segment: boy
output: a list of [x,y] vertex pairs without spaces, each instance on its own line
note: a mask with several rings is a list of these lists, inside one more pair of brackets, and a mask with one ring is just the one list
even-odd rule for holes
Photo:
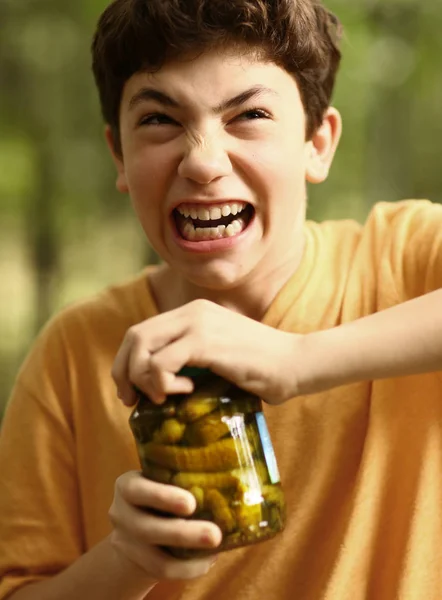
[[[222,598],[329,600],[439,598],[442,592],[442,485],[439,480],[442,464],[442,207],[416,201],[377,205],[363,228],[353,222],[305,223],[306,182],[319,183],[326,179],[341,132],[340,114],[329,105],[339,58],[337,21],[313,0],[187,0],[116,0],[102,15],[93,45],[94,70],[107,126],[106,136],[116,166],[118,190],[129,194],[147,237],[165,263],[91,300],[67,309],[44,330],[21,372],[5,419],[0,446],[1,489],[0,500],[0,597],[16,600],[90,598],[133,600],[152,598],[196,600]],[[222,534],[214,524],[181,519],[192,515],[196,500],[187,491],[142,479],[128,422],[135,384],[160,404],[169,393],[191,391],[191,381],[174,375],[186,364],[206,367],[262,397],[274,444],[287,503],[288,520],[285,532],[270,542],[220,555],[213,569],[213,558],[181,562],[165,555],[159,545],[217,548]],[[176,514],[176,518],[158,518],[155,509]],[[110,369],[124,404],[117,402]]]

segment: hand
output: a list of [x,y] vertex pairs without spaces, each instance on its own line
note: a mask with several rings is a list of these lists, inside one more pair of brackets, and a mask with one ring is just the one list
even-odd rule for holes
[[[113,546],[124,558],[141,570],[142,575],[152,580],[152,584],[160,580],[190,579],[205,575],[217,558],[213,556],[199,559],[182,560],[171,557],[161,550],[158,546],[172,546],[192,548],[214,549],[220,544],[222,537],[220,529],[211,522],[184,519],[193,513],[196,507],[196,501],[191,493],[178,487],[156,483],[145,478],[138,472],[128,472],[119,477],[116,483],[113,503],[108,514],[114,528],[110,538]],[[163,511],[177,516],[177,518],[155,516],[149,509]]]
[[304,336],[279,331],[220,306],[205,300],[197,300],[177,309],[151,318],[129,329],[117,354],[112,371],[119,395],[128,406],[136,402],[135,386],[143,391],[156,403],[162,403],[168,394],[193,392],[193,384],[190,379],[176,375],[184,365],[208,368],[241,388],[257,395],[269,403],[276,404],[281,403],[297,394],[298,387],[295,357],[302,356],[302,343]]

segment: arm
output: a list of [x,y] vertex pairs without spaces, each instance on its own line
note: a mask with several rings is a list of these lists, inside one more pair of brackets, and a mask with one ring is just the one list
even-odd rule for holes
[[124,560],[116,551],[112,545],[108,537],[79,559],[67,569],[49,580],[29,585],[18,590],[11,596],[9,600],[39,600],[43,598],[47,600],[76,600],[80,599],[85,600],[143,600],[155,585],[155,580],[151,579],[136,565]]
[[[179,561],[158,550],[157,546],[216,547],[220,540],[220,531],[214,524],[181,518],[190,516],[195,508],[195,499],[190,493],[178,488],[156,484],[133,472],[125,473],[116,479],[112,507],[108,515],[114,528],[110,536],[86,552],[86,538],[81,511],[81,497],[77,475],[76,455],[79,441],[73,434],[74,428],[70,419],[69,389],[64,377],[68,365],[55,323],[39,339],[21,371],[2,424],[0,443],[0,597],[23,600],[68,600],[73,599],[142,600],[156,581],[194,578],[203,575],[213,563],[213,557],[191,561]],[[176,515],[177,519],[156,517],[148,507]]]
[[358,381],[405,376],[428,372],[442,371],[442,290],[438,290],[380,312],[357,320],[332,329],[310,334],[304,337],[304,350],[299,356],[298,370],[300,378],[299,385],[299,393],[312,393]]
[[[45,581],[26,586],[13,593],[10,600],[79,600],[144,600],[160,580],[190,580],[206,574],[216,560],[216,555],[186,560],[177,559],[161,551],[160,546],[176,546],[188,548],[214,549],[219,545],[222,535],[218,527],[210,522],[182,519],[190,516],[195,511],[195,498],[187,491],[173,486],[157,483],[146,479],[138,472],[129,472],[119,477],[116,483],[114,499],[109,515],[114,528],[112,534],[60,573]],[[160,517],[152,513],[150,509],[172,514],[179,518]]]
[[204,300],[198,300],[173,311],[158,316],[131,328],[127,334],[114,363],[113,374],[121,397],[127,405],[135,403],[134,384],[147,393],[154,402],[162,403],[168,393],[189,393],[192,389],[192,381],[175,374],[186,364],[208,368],[272,404],[279,404],[300,394],[309,394],[359,381],[402,376],[442,370],[442,289],[427,294],[386,310],[328,330],[302,335],[277,330]]

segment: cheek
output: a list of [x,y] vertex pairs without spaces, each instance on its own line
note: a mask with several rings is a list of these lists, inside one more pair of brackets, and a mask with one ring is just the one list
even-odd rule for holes
[[126,167],[126,173],[130,199],[134,210],[143,229],[151,242],[153,237],[157,236],[159,229],[159,225],[161,201],[163,195],[161,191],[162,187],[161,176],[154,176],[155,172],[152,165],[143,161],[136,161]]
[[306,172],[306,163],[304,147],[300,145],[286,144],[282,143],[277,146],[265,147],[261,148],[259,152],[254,153],[253,160],[253,169],[256,181],[259,181],[266,196],[273,197],[282,193],[285,195],[296,195],[297,191],[304,189]]
[[126,173],[129,192],[135,205],[143,204],[151,206],[157,205],[165,195],[167,188],[167,182],[169,181],[170,161],[162,150],[155,151],[150,149],[139,153],[129,161],[126,167]]
[[285,140],[281,135],[282,143],[263,146],[254,154],[253,167],[255,182],[254,186],[262,200],[261,209],[261,217],[265,234],[270,235],[272,240],[283,240],[287,234],[291,236],[298,220],[298,208],[302,210],[306,196],[306,162],[305,145],[303,141],[295,145],[292,140]]

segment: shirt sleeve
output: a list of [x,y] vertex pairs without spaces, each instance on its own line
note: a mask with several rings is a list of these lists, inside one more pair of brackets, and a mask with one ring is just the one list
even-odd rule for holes
[[367,222],[367,234],[371,239],[371,245],[377,272],[378,291],[381,296],[394,298],[391,303],[402,302],[442,288],[442,205],[425,200],[409,200],[396,203],[381,203],[375,206]]
[[5,414],[0,439],[0,598],[2,600],[23,585],[50,577],[63,570],[80,556],[83,550],[82,520],[76,471],[75,448],[75,437],[69,405],[70,386],[68,366],[61,336],[56,323],[52,323],[41,335],[20,373]]

